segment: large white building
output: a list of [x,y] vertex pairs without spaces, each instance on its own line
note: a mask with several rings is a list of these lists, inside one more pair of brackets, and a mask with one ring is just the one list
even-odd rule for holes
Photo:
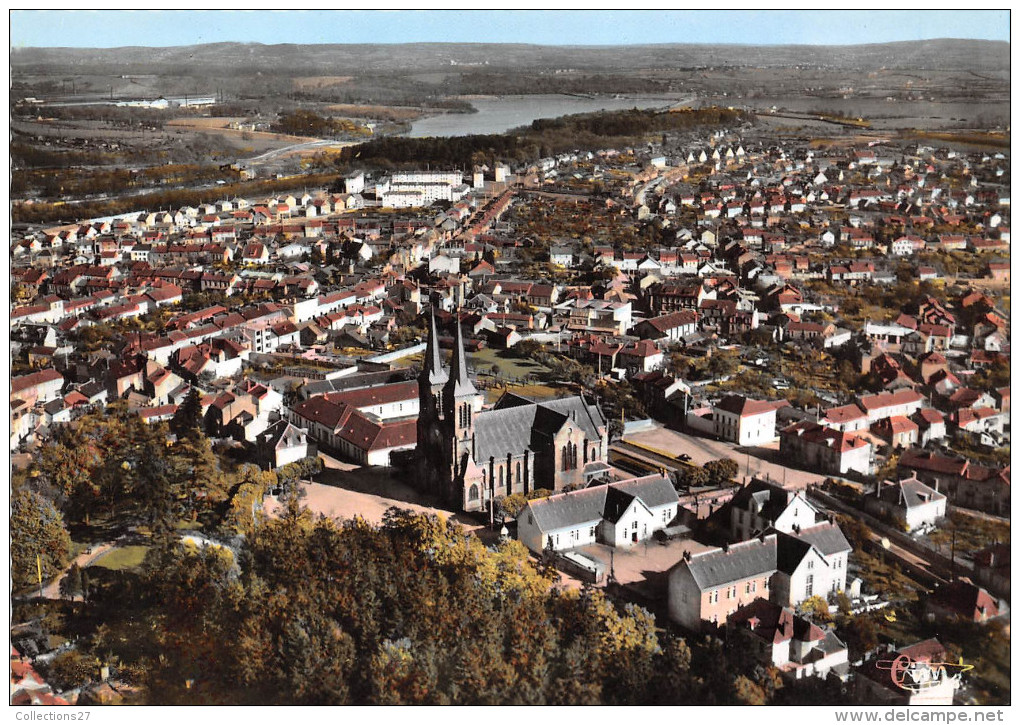
[[383,207],[399,208],[427,206],[437,201],[458,201],[469,191],[469,187],[463,183],[463,174],[456,172],[408,171],[394,173],[387,179],[382,180],[375,188]]
[[776,410],[789,404],[784,400],[775,402],[754,400],[738,395],[728,395],[712,408],[715,435],[724,440],[735,442],[742,446],[750,446],[773,442],[776,437]]

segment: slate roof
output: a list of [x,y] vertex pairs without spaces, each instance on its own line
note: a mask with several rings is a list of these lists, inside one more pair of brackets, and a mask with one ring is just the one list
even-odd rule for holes
[[687,566],[700,590],[704,591],[755,577],[776,573],[777,544],[776,535],[769,535],[762,540],[757,538],[731,545],[726,549],[716,549],[698,554],[693,554],[690,559],[681,561],[680,566]]
[[823,522],[812,527],[803,529],[796,536],[816,547],[825,557],[838,553],[849,552],[853,549],[837,524],[827,522]]
[[881,486],[879,497],[886,502],[899,506],[903,506],[908,509],[927,504],[933,501],[943,500],[947,497],[915,478],[909,478],[896,482],[885,481]]
[[536,403],[520,396],[504,395],[492,410],[479,412],[474,419],[475,447],[475,461],[484,461],[491,457],[503,458],[509,453],[519,454],[527,450],[537,451],[547,448],[550,440],[568,421],[581,427],[589,441],[601,440],[601,429],[605,429],[606,421],[597,405],[589,405],[581,396],[576,396]]
[[636,497],[648,509],[678,502],[678,497],[669,478],[658,475],[653,475],[598,486],[530,501],[529,510],[541,531],[551,531],[573,526],[597,523],[605,518],[616,523]]

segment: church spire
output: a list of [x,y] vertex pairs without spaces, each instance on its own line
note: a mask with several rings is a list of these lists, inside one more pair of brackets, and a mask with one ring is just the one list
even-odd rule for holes
[[438,338],[437,327],[435,318],[434,307],[430,307],[430,323],[426,349],[423,363],[422,378],[427,380],[428,384],[432,386],[443,385],[448,381],[448,375],[443,366]]
[[467,395],[477,395],[477,391],[468,375],[461,324],[460,323],[459,314],[455,314],[455,342],[450,371],[450,382],[453,387],[453,397],[455,398]]

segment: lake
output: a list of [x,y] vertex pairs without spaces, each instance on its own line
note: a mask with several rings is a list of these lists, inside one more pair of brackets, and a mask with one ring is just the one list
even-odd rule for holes
[[610,110],[665,107],[683,101],[690,102],[689,98],[677,96],[631,96],[625,97],[601,96],[593,98],[561,95],[526,95],[524,96],[474,97],[467,99],[478,112],[469,114],[457,113],[447,113],[418,120],[413,123],[410,132],[404,135],[415,138],[434,136],[441,137],[462,136],[476,134],[499,134],[513,128],[530,124],[537,118],[553,118],[565,115]]

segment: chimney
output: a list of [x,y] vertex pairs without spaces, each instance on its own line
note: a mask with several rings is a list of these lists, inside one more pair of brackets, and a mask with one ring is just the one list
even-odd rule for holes
[[725,544],[724,542],[721,548],[724,553],[728,553],[729,551],[729,545],[727,541]]

